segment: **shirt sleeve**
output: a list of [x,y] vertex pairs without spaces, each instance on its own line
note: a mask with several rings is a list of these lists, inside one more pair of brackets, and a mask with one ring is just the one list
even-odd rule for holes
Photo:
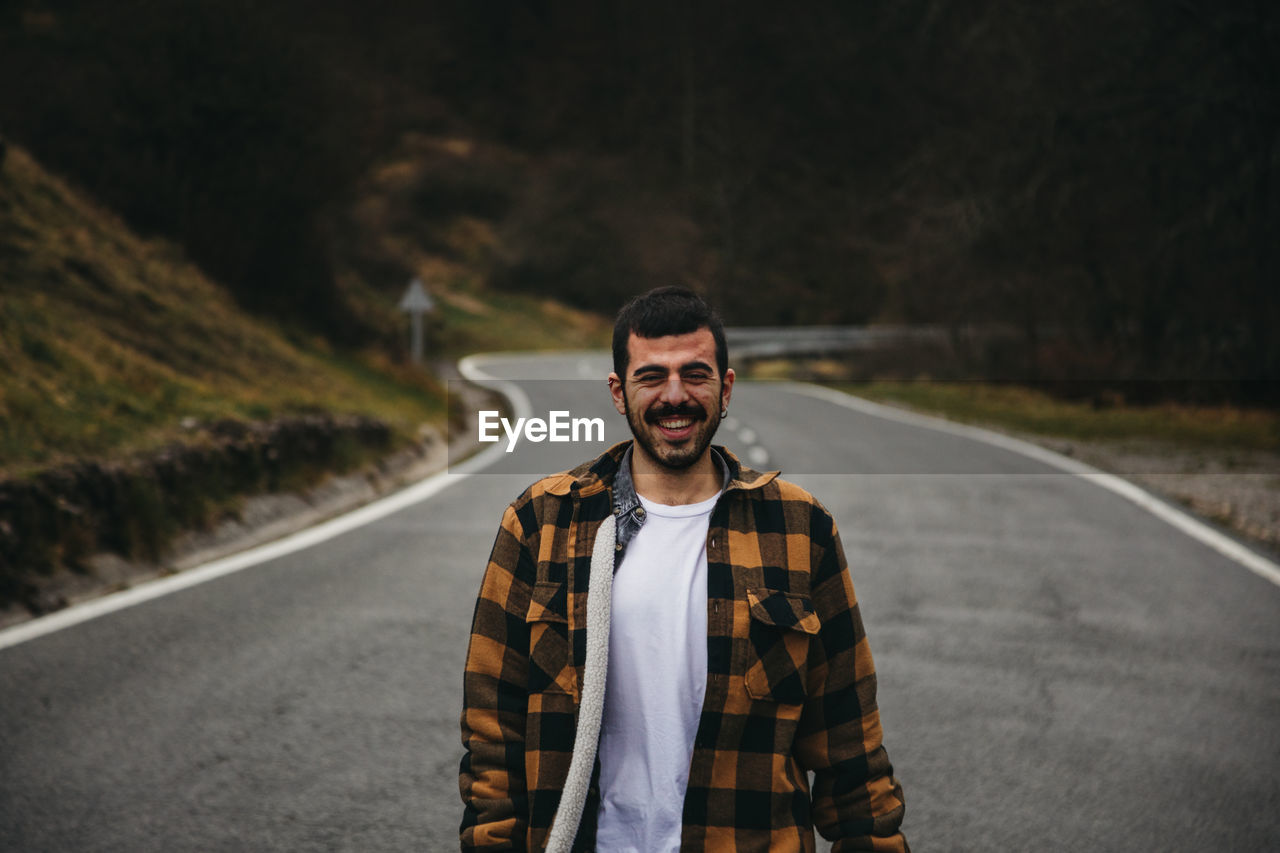
[[875,669],[835,521],[819,506],[815,506],[812,519],[812,600],[821,623],[816,643],[811,643],[806,702],[796,739],[796,756],[804,768],[814,772],[812,816],[821,835],[833,842],[833,853],[856,851],[895,851],[905,853],[910,850],[900,828],[904,813],[904,797],[884,747],[877,703]]
[[528,817],[524,739],[527,702],[528,632],[526,618],[533,565],[514,504],[506,510],[484,575],[475,610],[465,666],[461,735],[465,751],[461,762],[459,783],[464,809],[460,832],[462,850],[524,850]]

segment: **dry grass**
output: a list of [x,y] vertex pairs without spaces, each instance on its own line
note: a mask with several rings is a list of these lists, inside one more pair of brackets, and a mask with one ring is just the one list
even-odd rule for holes
[[838,358],[802,359],[770,358],[747,363],[745,373],[755,379],[800,379],[827,384],[861,397],[902,406],[965,423],[990,426],[1031,435],[1088,441],[1118,441],[1135,440],[1199,448],[1280,451],[1280,411],[1225,405],[1197,405],[1174,403],[1143,405],[1128,403],[1118,394],[1099,393],[1088,399],[1067,399],[1015,382],[968,380],[894,379],[850,379],[850,362]]
[[[171,243],[137,238],[122,222],[46,172],[23,150],[11,146],[0,175],[0,475],[23,474],[76,458],[116,456],[149,449],[183,437],[191,423],[224,419],[259,420],[310,412],[365,414],[387,421],[402,440],[446,416],[442,383],[382,347],[358,353],[333,351],[324,340],[281,328],[241,311],[223,288],[205,276]],[[363,195],[353,206],[347,248],[377,261],[375,267],[404,269],[423,278],[438,300],[428,331],[428,358],[453,358],[476,350],[607,346],[610,323],[599,316],[541,298],[494,292],[484,284],[488,260],[498,250],[490,223],[464,211],[423,219],[414,207],[430,182],[452,173],[453,159],[510,156],[462,149],[450,142],[415,137],[402,153],[374,171]],[[368,269],[340,264],[340,284],[350,309],[387,333],[392,351],[407,339],[408,322],[395,308],[401,285],[374,287]],[[424,167],[424,152],[439,155]]]
[[1090,441],[1138,439],[1192,446],[1280,451],[1280,412],[1231,406],[1199,406],[1170,403],[1146,406],[1128,405],[1116,401],[1101,407],[1092,403],[1059,399],[1041,391],[1009,383],[910,381],[837,383],[845,391],[874,400],[897,403],[966,423],[989,424],[1032,434]]
[[18,473],[77,457],[125,453],[157,446],[183,433],[182,423],[230,418],[260,420],[286,414],[321,411],[369,414],[390,422],[399,433],[411,435],[421,423],[443,418],[441,385],[423,372],[410,370],[372,354],[334,354],[320,341],[288,337],[278,329],[241,312],[226,293],[185,260],[173,245],[136,238],[115,217],[84,200],[19,150],[11,149],[0,173],[0,290],[0,472]]
[[[436,299],[437,308],[428,328],[427,346],[430,357],[455,358],[475,351],[607,347],[611,329],[610,319],[531,294],[497,291],[488,282],[509,247],[503,245],[497,226],[511,200],[512,187],[527,165],[522,155],[497,145],[422,134],[407,134],[386,160],[369,170],[341,230],[343,242],[339,256],[348,298],[359,306],[372,327],[396,329],[400,336],[408,333],[405,319],[389,310],[411,276],[422,279]],[[402,270],[400,278],[390,284],[385,280],[389,270]]]

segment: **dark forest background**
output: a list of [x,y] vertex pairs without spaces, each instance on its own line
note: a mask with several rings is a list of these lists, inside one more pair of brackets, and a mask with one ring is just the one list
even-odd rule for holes
[[253,310],[300,325],[343,346],[366,346],[389,333],[353,310],[342,268],[394,298],[409,272],[351,236],[350,211],[371,170],[413,134],[470,141],[493,154],[431,169],[411,201],[422,220],[465,214],[493,224],[498,240],[482,264],[487,288],[549,295],[610,314],[624,297],[651,285],[681,281],[706,291],[735,324],[938,323],[960,337],[973,328],[1010,330],[1018,346],[988,353],[977,368],[1035,379],[1163,380],[1160,393],[1274,403],[1280,370],[1276,169],[1280,148],[1280,34],[1273,2],[914,0],[808,3],[599,0],[451,0],[410,4],[378,0],[19,2],[0,8],[0,131],[121,213],[135,229],[173,239]]

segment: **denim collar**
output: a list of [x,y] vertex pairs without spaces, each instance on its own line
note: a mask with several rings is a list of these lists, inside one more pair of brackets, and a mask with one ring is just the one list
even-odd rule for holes
[[[615,573],[626,546],[641,528],[646,516],[635,488],[631,472],[631,461],[634,444],[630,444],[627,448],[617,468],[614,479],[612,492],[613,498],[613,513],[616,519]],[[728,487],[731,479],[731,468],[718,451],[712,446],[711,455],[722,475],[722,491]]]

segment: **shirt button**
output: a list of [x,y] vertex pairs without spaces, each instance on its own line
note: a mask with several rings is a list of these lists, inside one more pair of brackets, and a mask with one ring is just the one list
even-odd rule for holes
[[714,548],[716,545],[716,539],[713,535],[710,540],[710,547]]
[[635,509],[635,514],[637,518],[643,519],[646,515],[646,510],[642,506]]

